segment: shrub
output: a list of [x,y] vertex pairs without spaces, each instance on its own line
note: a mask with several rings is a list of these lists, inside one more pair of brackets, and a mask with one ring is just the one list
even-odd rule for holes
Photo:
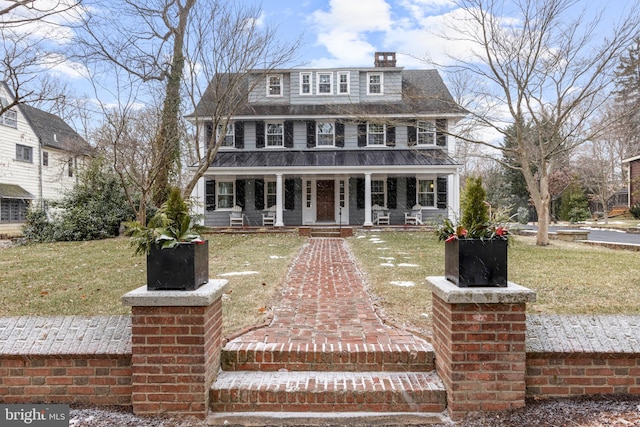
[[27,242],[40,243],[53,241],[54,229],[54,225],[49,221],[45,212],[38,207],[32,207],[27,213],[25,224],[22,231],[23,239]]
[[[562,194],[559,216],[561,220],[574,222],[583,220],[589,218],[588,201],[583,189],[574,183],[567,187],[567,188]],[[584,216],[584,212],[586,212],[586,216]],[[581,219],[575,219],[577,218],[583,218]]]
[[460,224],[471,233],[484,227],[489,221],[488,207],[485,202],[486,196],[486,192],[482,186],[482,179],[479,177],[475,178],[471,177],[467,179],[461,205],[462,215]]
[[640,219],[640,202],[636,202],[633,206],[630,207],[629,211],[633,217],[633,218],[638,219]]

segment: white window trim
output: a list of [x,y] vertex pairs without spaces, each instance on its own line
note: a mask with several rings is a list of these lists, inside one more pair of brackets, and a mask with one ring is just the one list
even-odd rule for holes
[[[433,176],[419,176],[415,178],[417,179],[416,186],[416,202],[421,205],[425,209],[437,209],[437,177]],[[433,197],[434,205],[428,205],[420,203],[420,181],[426,181],[429,180],[433,182]]]
[[[416,124],[416,144],[420,146],[435,146],[436,144],[436,137],[437,139],[435,121],[433,120],[419,120]],[[429,123],[432,127],[433,138],[432,138],[431,142],[428,143],[420,142],[420,123]],[[429,133],[427,132],[423,132],[424,134]]]
[[[316,95],[323,96],[328,96],[333,95],[333,72],[316,72]],[[330,76],[329,85],[329,92],[320,92],[321,79],[320,76],[322,75],[328,75]]]
[[[384,74],[381,72],[368,72],[367,75],[367,95],[377,96],[382,95],[384,95]],[[370,90],[371,86],[370,77],[376,75],[380,76],[380,92],[378,93],[373,92],[373,94]]]
[[[223,149],[235,148],[235,127],[234,123],[230,122],[227,124],[227,128],[224,137],[224,141],[226,141],[226,138],[230,136],[231,138],[231,144],[229,145],[225,145],[222,143],[220,144],[220,148]],[[221,139],[220,130],[220,128],[224,125],[220,124],[219,124],[217,129],[216,132],[216,140],[220,140]],[[230,128],[231,132],[229,134],[229,130]]]
[[[316,122],[316,147],[319,148],[335,148],[336,144],[336,129],[335,122],[332,122],[324,121],[322,122]],[[321,123],[329,123],[331,124],[333,128],[332,139],[332,143],[329,145],[320,145],[319,141],[320,139],[320,134],[321,136],[319,129]],[[329,135],[327,134],[321,134],[324,135]]]
[[[285,138],[284,122],[274,121],[272,122],[265,122],[265,139],[264,144],[265,148],[280,148],[284,147],[284,136]],[[282,136],[281,140],[281,144],[277,145],[270,145],[269,142],[269,132],[268,134],[269,125],[280,125],[282,132],[280,135]],[[277,134],[270,134],[272,135],[279,135]]]
[[367,126],[367,147],[371,146],[372,147],[386,147],[386,133],[387,129],[386,124],[382,124],[383,128],[382,137],[383,141],[382,144],[374,144],[370,143],[370,136],[373,135],[380,135],[379,133],[375,133],[375,134],[370,133],[370,125],[372,124],[376,124],[378,123],[374,123],[368,122],[366,126]]
[[[313,73],[311,72],[300,72],[299,75],[299,94],[302,96],[308,96],[313,95],[313,77],[312,79]],[[309,92],[304,94],[303,90],[303,76],[308,76],[309,78]]]
[[[216,211],[231,211],[236,204],[235,193],[236,193],[235,180],[216,180],[216,190],[215,195]],[[231,195],[233,199],[232,206],[229,208],[220,208],[220,197],[224,195],[220,192],[220,185],[224,183],[230,183],[232,187],[232,193]],[[228,196],[226,193],[224,196]]]
[[17,129],[17,113],[14,109],[10,109],[5,111],[1,116],[0,114],[0,124],[13,128]]
[[[284,95],[284,91],[283,74],[270,74],[266,76],[266,96],[269,97],[283,97]],[[270,91],[271,86],[270,81],[272,77],[277,77],[279,80],[280,93],[278,94],[271,94]]]
[[380,181],[382,181],[383,185],[383,196],[384,202],[382,205],[378,205],[385,208],[387,207],[388,199],[387,178],[385,177],[381,177],[379,178],[372,178],[371,196],[372,204],[378,204],[373,201],[373,182]]
[[[270,183],[276,184],[276,180],[265,180],[264,183],[264,205],[265,209],[268,209],[277,204],[277,199],[276,199],[273,205],[269,205],[268,201],[268,197],[270,193],[267,191]],[[278,188],[275,188],[276,193],[271,194],[277,198],[277,189]]]
[[[16,161],[27,163],[33,163],[34,151],[33,147],[22,144],[16,144]],[[24,155],[25,150],[27,150],[30,154],[29,153],[30,158],[29,159],[25,159],[23,153]],[[21,155],[19,159],[18,152],[18,147],[22,147],[20,149]]]
[[[337,73],[337,94],[340,95],[349,95],[350,93],[350,72],[348,71],[342,71]],[[346,78],[347,92],[341,92],[340,87],[341,89],[341,84],[340,77],[344,75]]]

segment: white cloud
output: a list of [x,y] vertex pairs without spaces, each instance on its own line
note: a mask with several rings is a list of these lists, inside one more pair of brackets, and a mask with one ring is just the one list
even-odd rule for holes
[[82,64],[75,62],[69,60],[63,56],[58,54],[49,54],[41,59],[41,65],[51,73],[51,74],[56,75],[64,76],[71,79],[87,78],[90,74],[88,69]]

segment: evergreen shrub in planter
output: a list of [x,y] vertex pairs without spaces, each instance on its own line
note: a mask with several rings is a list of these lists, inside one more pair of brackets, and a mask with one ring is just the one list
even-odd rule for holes
[[509,234],[506,228],[491,223],[489,219],[488,208],[485,202],[486,193],[482,186],[481,178],[468,178],[466,185],[465,192],[462,199],[462,219],[458,225],[446,217],[438,229],[439,239],[445,242],[445,278],[460,287],[482,286],[501,287],[507,287],[507,251]]

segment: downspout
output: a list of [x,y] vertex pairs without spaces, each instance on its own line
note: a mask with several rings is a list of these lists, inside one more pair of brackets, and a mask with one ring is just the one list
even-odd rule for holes
[[43,159],[43,145],[42,138],[39,137],[39,160],[38,170],[39,180],[39,193],[40,209],[44,211],[43,187],[43,165],[42,167]]

